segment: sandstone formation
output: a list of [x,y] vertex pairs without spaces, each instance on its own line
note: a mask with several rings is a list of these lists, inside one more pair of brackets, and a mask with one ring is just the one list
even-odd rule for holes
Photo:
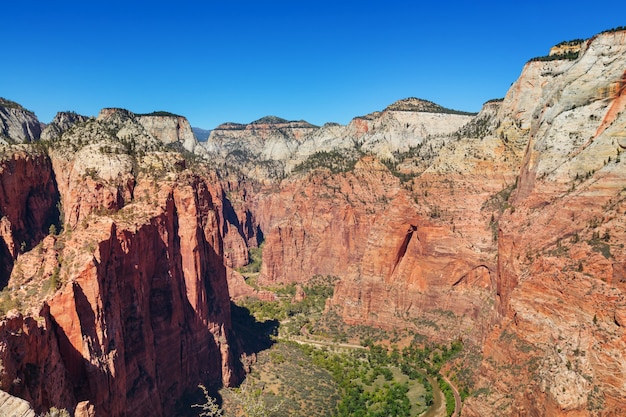
[[289,121],[273,116],[265,117],[247,125],[232,123],[223,124],[214,129],[204,145],[210,155],[226,166],[238,166],[249,177],[261,180],[282,177],[315,153],[324,152],[370,153],[386,158],[391,158],[393,152],[404,151],[420,144],[429,136],[446,135],[454,132],[473,118],[471,114],[454,111],[420,99],[410,98],[395,103],[383,111],[353,119],[346,127],[331,122],[319,128],[304,121]]
[[626,147],[624,109],[626,32],[606,32],[580,44],[577,57],[558,52],[548,59],[530,61],[503,100],[488,102],[477,117],[446,138],[432,136],[404,152],[392,153],[391,171],[402,180],[401,184],[383,167],[366,158],[344,173],[323,170],[291,178],[258,194],[256,212],[266,239],[261,282],[304,282],[315,274],[331,274],[340,277],[332,303],[347,323],[384,327],[411,326],[432,338],[461,338],[482,347],[484,358],[477,387],[489,392],[467,400],[463,415],[620,415],[624,413],[624,315],[623,188],[625,172],[619,154]]
[[[332,303],[346,322],[388,328],[408,326],[435,340],[449,340],[461,336],[478,344],[494,318],[495,276],[497,266],[492,214],[499,215],[498,209],[487,204],[493,196],[514,182],[514,158],[495,164],[484,160],[485,154],[491,158],[509,155],[501,140],[451,139],[427,141],[420,148],[427,149],[434,143],[430,156],[415,153],[413,160],[405,159],[398,166],[410,179],[402,182],[373,157],[363,158],[348,172],[334,174],[327,169],[283,180],[278,190],[269,188],[257,196],[255,212],[266,237],[260,283],[303,282],[317,274],[340,277]],[[494,115],[494,105],[489,105],[480,116],[485,121]]]
[[74,112],[58,112],[55,116],[51,123],[47,125],[42,132],[40,139],[43,141],[50,141],[58,139],[63,133],[78,123],[84,123],[89,119],[85,116],[80,115]]
[[[502,319],[487,338],[482,385],[492,387],[492,394],[471,399],[463,412],[467,415],[484,415],[495,408],[508,415],[624,415],[625,384],[624,356],[626,337],[621,317],[625,307],[623,273],[625,254],[623,248],[623,187],[626,171],[620,157],[626,122],[623,114],[625,81],[623,63],[626,58],[626,31],[603,33],[583,43],[578,59],[528,63],[519,80],[507,95],[505,102],[521,97],[523,90],[532,91],[529,81],[534,77],[534,100],[524,102],[528,143],[510,208],[499,222],[498,257],[498,306]],[[546,77],[546,82],[538,83],[537,77]]]
[[3,391],[0,391],[0,412],[3,416],[10,417],[36,417],[35,413],[30,406],[28,402],[16,397],[10,395]]
[[20,105],[16,103],[0,97],[0,144],[13,143],[21,143],[32,142],[39,139],[42,128],[34,113],[25,109]]
[[173,115],[162,112],[151,113],[153,114],[138,115],[137,119],[140,124],[145,128],[148,133],[157,138],[166,144],[176,143],[180,143],[185,150],[193,153],[198,146],[198,142],[187,119],[181,116]]
[[[159,141],[163,144],[180,146],[185,150],[192,153],[204,153],[204,149],[198,146],[198,142],[188,121],[185,117],[166,112],[155,112],[147,114],[135,114],[123,109],[108,108],[101,110],[97,120],[108,120],[115,119],[121,115],[123,121],[127,121],[131,119],[141,125],[144,134]],[[125,136],[134,139],[136,132],[132,131],[121,131],[117,133],[119,137]]]
[[[241,223],[216,175],[199,166],[187,171],[185,159],[145,131],[130,112],[114,111],[99,120],[89,120],[53,140],[48,155],[35,149],[7,148],[0,177],[7,207],[3,208],[3,239],[10,259],[17,258],[1,300],[2,306],[18,307],[25,315],[12,311],[0,325],[0,359],[4,365],[0,385],[8,393],[27,399],[39,413],[53,406],[76,411],[76,415],[120,416],[171,415],[178,399],[201,382],[233,384],[241,377],[231,325],[227,268],[247,263],[247,251],[227,261],[227,253],[241,253],[257,231]],[[48,233],[45,221],[51,206],[56,209],[57,231],[61,231],[59,215],[63,221],[63,233],[42,238]],[[18,239],[25,239],[26,248],[15,249]],[[239,207],[239,215],[246,216],[245,210]]]
[[15,145],[11,147],[1,146],[0,151],[0,198],[2,202],[0,209],[0,285],[5,286],[9,278],[13,266],[13,262],[19,254],[31,249],[47,234],[52,224],[58,224],[58,193],[56,189],[49,159],[45,153],[40,150],[24,145]]

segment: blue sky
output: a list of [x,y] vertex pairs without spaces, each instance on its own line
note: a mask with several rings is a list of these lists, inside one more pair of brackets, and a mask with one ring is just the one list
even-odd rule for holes
[[165,110],[186,116],[194,126],[210,129],[225,121],[246,123],[267,115],[322,124],[329,121],[345,124],[353,117],[379,110],[401,98],[416,96],[459,110],[478,111],[484,101],[504,95],[529,58],[547,54],[551,46],[563,40],[587,38],[603,30],[626,24],[622,1],[578,2],[527,2],[381,1],[300,0],[282,1],[207,0],[199,1],[19,1],[4,2],[0,11],[0,26],[4,35],[0,68],[0,95],[33,110],[42,122],[49,122],[57,111],[72,110],[85,115],[96,115],[102,107],[123,107],[138,113]]

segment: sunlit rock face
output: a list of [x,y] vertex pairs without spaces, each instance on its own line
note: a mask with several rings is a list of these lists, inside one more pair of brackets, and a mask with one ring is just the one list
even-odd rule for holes
[[[496,409],[507,415],[621,415],[624,393],[624,261],[623,236],[625,168],[620,154],[626,146],[624,110],[626,34],[622,31],[601,34],[581,44],[577,56],[530,61],[503,100],[487,103],[479,115],[447,138],[431,136],[423,143],[433,151],[424,151],[394,167],[401,174],[409,174],[409,180],[397,181],[386,168],[366,157],[345,173],[321,170],[292,177],[258,195],[257,215],[266,236],[265,257],[261,278],[266,283],[306,281],[313,274],[332,274],[340,278],[331,304],[347,322],[391,328],[410,325],[431,337],[447,339],[458,336],[482,346],[484,358],[477,387],[489,392],[468,400],[464,415],[494,415]],[[360,133],[369,132],[367,121],[354,121]],[[436,331],[423,323],[437,323]]]
[[484,349],[486,359],[482,365],[483,385],[492,387],[491,394],[470,399],[463,410],[466,415],[491,415],[496,408],[509,415],[620,415],[624,413],[625,383],[624,282],[624,189],[626,169],[620,155],[626,131],[625,94],[626,32],[603,33],[583,43],[577,59],[529,63],[505,99],[502,108],[511,101],[524,109],[519,114],[522,126],[526,126],[528,142],[520,170],[517,187],[511,198],[511,208],[505,212],[499,223],[497,290],[501,321],[488,336]]
[[447,136],[473,119],[473,114],[460,112],[444,108],[431,102],[414,98],[397,101],[382,111],[354,118],[349,124],[344,126],[336,123],[328,123],[320,127],[311,124],[305,121],[289,121],[273,116],[268,116],[248,124],[225,123],[213,130],[204,146],[212,157],[219,163],[238,167],[249,177],[262,181],[278,178],[290,173],[311,156],[319,152],[344,153],[352,158],[356,154],[373,154],[383,158],[390,158],[394,152],[403,152],[422,143],[430,136]]
[[237,215],[247,215],[244,207],[233,208],[216,174],[205,168],[187,169],[185,159],[148,133],[130,112],[116,111],[103,120],[84,120],[53,138],[47,154],[37,147],[15,146],[4,148],[0,174],[4,195],[2,240],[11,268],[7,268],[2,308],[14,307],[0,324],[0,359],[3,365],[0,389],[29,401],[38,413],[54,406],[76,411],[76,415],[121,416],[171,416],[178,398],[204,381],[232,385],[242,377],[232,332],[227,274],[230,267],[247,263],[247,245],[255,231],[240,224]]
[[0,97],[0,144],[4,144],[27,143],[39,140],[42,129],[41,123],[37,119],[34,113],[25,109],[20,105],[16,103]]

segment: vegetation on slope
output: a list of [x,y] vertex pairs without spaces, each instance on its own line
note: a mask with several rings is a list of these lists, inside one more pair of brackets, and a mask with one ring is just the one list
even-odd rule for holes
[[2,107],[12,109],[16,109],[24,111],[33,115],[35,114],[30,110],[26,109],[21,105],[20,104],[10,100],[0,97],[0,107]]
[[153,111],[155,112],[140,114],[134,114],[137,116],[152,116],[171,117],[184,117],[167,111]]
[[[428,343],[424,337],[410,330],[388,332],[366,326],[347,326],[335,311],[325,307],[327,299],[331,297],[337,277],[317,275],[301,287],[293,284],[263,289],[274,291],[277,297],[275,301],[244,300],[234,309],[248,315],[274,339],[270,347],[257,353],[257,360],[252,365],[246,384],[252,386],[263,402],[262,408],[273,411],[264,415],[277,416],[361,416],[365,417],[396,416],[412,417],[420,415],[433,405],[440,388],[447,401],[447,415],[451,415],[455,405],[451,389],[439,376],[443,366],[457,358],[464,349],[459,339],[448,345]],[[244,416],[237,392],[228,389],[220,391],[224,401],[224,416]],[[458,383],[463,380],[454,373],[453,379]],[[464,397],[469,389],[463,384]]]
[[293,172],[306,172],[322,168],[329,169],[333,174],[352,171],[358,160],[364,155],[357,150],[350,152],[344,152],[337,150],[331,151],[319,151],[308,157],[308,159],[296,166],[293,170]]
[[576,60],[579,56],[579,51],[569,51],[559,54],[554,54],[543,56],[531,58],[528,62],[540,62],[544,61],[567,60]]

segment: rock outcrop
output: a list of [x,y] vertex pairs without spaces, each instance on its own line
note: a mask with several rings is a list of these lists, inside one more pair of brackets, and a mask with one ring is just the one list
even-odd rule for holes
[[183,149],[193,153],[196,149],[203,150],[199,146],[198,141],[188,121],[185,117],[161,112],[156,112],[151,114],[139,115],[137,117],[138,122],[145,128],[148,133],[158,139],[165,144],[180,143]]
[[98,120],[103,121],[110,121],[117,120],[127,124],[132,119],[132,127],[129,132],[123,129],[117,132],[118,137],[136,138],[137,134],[137,123],[141,126],[142,134],[154,139],[165,145],[179,146],[187,152],[204,154],[204,148],[200,147],[191,127],[188,121],[185,117],[166,112],[155,112],[147,114],[135,114],[125,109],[107,108],[102,110],[98,116]]
[[626,59],[626,31],[601,34],[583,43],[578,59],[529,62],[505,99],[503,107],[516,108],[528,140],[517,186],[499,224],[498,251],[497,302],[502,322],[489,334],[484,350],[482,387],[490,387],[490,394],[470,399],[464,409],[464,415],[489,415],[496,409],[507,415],[543,415],[566,416],[624,414],[626,335],[621,318],[626,305],[623,266],[625,261],[623,225],[624,219],[623,191],[626,169],[620,157],[626,124],[624,116],[624,63]]
[[447,109],[428,101],[411,98],[396,102],[383,111],[353,119],[346,127],[331,122],[319,128],[304,121],[288,121],[271,115],[246,125],[233,123],[222,124],[212,131],[207,142],[203,144],[210,154],[226,167],[238,167],[249,177],[261,180],[281,178],[313,155],[320,152],[359,153],[371,153],[384,158],[393,158],[393,152],[403,152],[422,143],[430,136],[449,135],[471,120],[474,115]]
[[30,406],[28,402],[19,398],[10,395],[3,391],[0,391],[0,414],[1,414],[7,417],[36,417],[35,413]]
[[[5,291],[0,294],[0,305],[18,308],[23,314],[12,311],[0,325],[0,359],[4,365],[0,388],[29,401],[38,413],[54,406],[76,411],[76,415],[121,416],[171,415],[178,399],[201,383],[232,385],[241,378],[231,323],[227,275],[229,267],[247,263],[247,255],[227,255],[241,252],[257,232],[252,223],[239,222],[238,215],[246,216],[245,208],[231,206],[216,174],[197,165],[191,173],[180,153],[170,151],[146,131],[130,112],[115,111],[100,120],[88,120],[53,140],[48,155],[39,151],[19,152],[13,146],[0,176],[11,211],[5,211],[6,242],[27,236],[27,247],[20,250]],[[63,207],[63,232],[56,237],[61,225],[42,241],[46,224],[39,221],[50,207]],[[40,203],[21,204],[22,194]],[[53,201],[39,201],[38,190]]]
[[58,112],[55,116],[51,123],[47,125],[42,132],[40,139],[43,141],[52,141],[57,139],[66,131],[78,123],[83,123],[87,121],[88,117],[80,115],[74,112]]
[[[620,155],[626,145],[625,92],[626,31],[604,33],[582,43],[576,54],[554,53],[551,58],[531,60],[504,99],[488,102],[478,116],[448,137],[431,136],[406,152],[392,153],[391,172],[370,160],[362,160],[346,172],[328,169],[290,178],[258,195],[256,212],[266,237],[261,282],[304,282],[316,273],[340,277],[332,304],[347,323],[384,327],[411,326],[433,339],[458,337],[482,347],[484,358],[477,387],[488,393],[469,399],[463,415],[621,415],[624,411],[625,316],[623,231],[625,174]],[[378,114],[353,121],[354,137],[370,133],[370,118],[380,122],[385,116]]]
[[0,97],[0,144],[13,143],[22,143],[33,142],[39,139],[42,129],[41,125],[33,112],[25,109],[20,105]]
[[[334,175],[326,170],[283,181],[278,192],[270,190],[258,196],[256,211],[261,227],[265,232],[264,259],[259,282],[269,284],[280,282],[305,282],[315,275],[333,275],[339,277],[331,307],[349,324],[361,324],[385,328],[408,327],[435,340],[449,340],[462,335],[478,343],[494,313],[493,307],[495,259],[484,260],[463,237],[461,228],[454,230],[449,223],[423,211],[399,180],[381,163],[370,157],[358,162],[353,171]],[[491,238],[489,227],[485,224],[486,234]]]
[[4,287],[8,280],[15,260],[19,254],[31,249],[38,244],[41,239],[48,234],[50,226],[59,223],[58,194],[49,158],[42,150],[24,145],[4,146],[0,145],[0,198],[2,202],[0,206],[0,286]]

